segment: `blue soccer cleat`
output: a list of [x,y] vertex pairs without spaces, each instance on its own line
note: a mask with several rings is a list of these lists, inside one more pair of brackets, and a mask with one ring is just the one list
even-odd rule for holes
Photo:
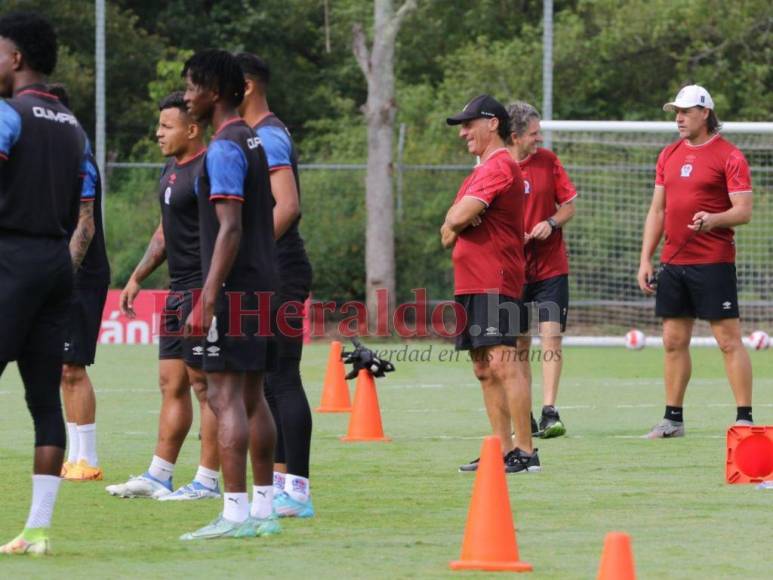
[[308,518],[313,517],[315,514],[310,496],[306,502],[302,502],[294,499],[286,491],[274,496],[273,505],[274,510],[279,517],[285,517]]
[[205,499],[216,499],[222,497],[218,485],[214,488],[209,488],[195,480],[190,483],[169,494],[158,497],[158,501],[185,501]]

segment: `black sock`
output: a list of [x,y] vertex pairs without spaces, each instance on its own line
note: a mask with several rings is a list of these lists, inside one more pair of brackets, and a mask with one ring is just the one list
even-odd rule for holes
[[740,421],[742,420],[746,421],[753,422],[752,415],[752,406],[746,406],[744,407],[737,407],[737,414],[736,421]]
[[679,422],[683,422],[683,407],[670,406],[666,406],[664,418],[672,421]]

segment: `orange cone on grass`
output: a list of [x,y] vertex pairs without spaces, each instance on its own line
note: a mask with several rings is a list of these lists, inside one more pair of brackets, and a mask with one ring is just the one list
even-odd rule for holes
[[378,398],[374,377],[368,370],[362,369],[358,374],[353,407],[347,435],[340,438],[345,442],[372,441],[387,441],[391,439],[384,435]]
[[338,341],[333,341],[331,345],[324,382],[320,406],[315,412],[324,413],[350,412],[352,408],[351,405],[348,385],[345,378],[346,373],[342,357],[342,343]]
[[460,559],[449,564],[453,570],[474,570],[523,572],[532,571],[533,566],[520,560],[503,462],[502,446],[499,438],[491,436],[484,439],[470,505]]
[[611,532],[606,535],[597,580],[635,580],[636,576],[635,572],[635,568],[630,536],[622,532]]

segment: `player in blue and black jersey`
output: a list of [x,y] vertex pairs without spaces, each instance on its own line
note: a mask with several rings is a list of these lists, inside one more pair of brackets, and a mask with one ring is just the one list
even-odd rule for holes
[[[201,368],[203,348],[200,341],[183,337],[183,325],[191,311],[195,295],[202,287],[197,198],[195,192],[195,182],[201,171],[205,152],[202,127],[189,116],[181,90],[165,97],[159,104],[159,120],[156,134],[161,151],[169,160],[162,171],[158,193],[161,212],[161,220],[147,247],[145,254],[136,267],[121,294],[120,305],[122,312],[131,318],[135,316],[133,305],[144,280],[166,261],[168,266],[171,285],[164,307],[159,338],[159,384],[162,396],[157,440],[154,454],[145,473],[122,483],[107,486],[106,490],[112,495],[125,498],[155,498],[163,501],[196,500],[220,497],[216,420],[206,401],[206,379]],[[172,481],[176,462],[193,422],[192,389],[199,401],[201,446],[199,467],[193,480],[174,492]]]
[[75,117],[56,97],[47,91],[46,76],[53,72],[57,58],[57,37],[49,22],[37,15],[29,13],[10,13],[0,17],[0,95],[7,100],[0,101],[0,321],[0,375],[9,361],[17,361],[35,431],[32,503],[24,532],[0,548],[2,554],[49,554],[48,530],[59,487],[66,439],[59,389],[63,359],[63,345],[73,284],[73,265],[67,243],[78,219],[86,150],[84,132]]
[[[75,274],[73,297],[68,318],[67,332],[64,344],[64,363],[61,382],[68,440],[67,457],[62,470],[62,478],[78,481],[102,480],[102,470],[99,466],[96,444],[96,396],[86,367],[94,363],[99,332],[110,279],[110,270],[107,258],[102,220],[102,192],[100,175],[94,157],[89,155],[86,162],[78,221],[70,237],[70,252]],[[69,108],[69,94],[62,84],[50,84],[47,90],[59,98],[60,102]]]
[[241,117],[254,129],[266,152],[270,175],[272,194],[275,201],[273,215],[280,283],[277,302],[286,307],[281,318],[285,327],[278,325],[276,334],[278,353],[277,369],[267,374],[265,384],[265,393],[277,427],[274,482],[275,490],[274,505],[279,517],[310,517],[314,515],[309,483],[309,463],[312,427],[310,407],[304,390],[300,370],[303,342],[303,319],[300,307],[309,296],[312,278],[312,269],[299,231],[300,213],[300,183],[298,173],[298,156],[288,129],[277,116],[270,111],[267,100],[267,89],[270,79],[270,70],[267,63],[249,52],[235,55],[245,75],[245,97],[240,108]]
[[[276,259],[272,212],[273,203],[265,153],[253,130],[238,116],[237,108],[244,97],[244,76],[234,56],[223,50],[208,50],[197,53],[186,62],[183,72],[186,82],[185,98],[189,113],[199,122],[212,124],[215,133],[209,145],[197,186],[202,265],[204,283],[201,295],[186,323],[187,334],[205,336],[203,366],[208,381],[208,400],[217,418],[219,451],[224,482],[224,511],[210,524],[181,538],[189,540],[228,537],[270,535],[280,530],[272,509],[273,489],[272,483],[275,425],[263,393],[263,374],[274,367],[275,347],[271,333],[271,296],[277,288]],[[251,452],[254,483],[253,503],[250,507],[246,488],[246,466],[248,446]]]

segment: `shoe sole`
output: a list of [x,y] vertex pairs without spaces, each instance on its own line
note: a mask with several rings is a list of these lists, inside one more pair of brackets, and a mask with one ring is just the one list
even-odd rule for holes
[[541,466],[532,466],[525,469],[517,471],[507,471],[506,469],[506,474],[511,475],[511,474],[530,473],[534,473],[541,472],[542,470]]
[[566,429],[563,425],[558,423],[549,427],[542,432],[541,438],[545,439],[554,438],[562,436],[566,433]]

